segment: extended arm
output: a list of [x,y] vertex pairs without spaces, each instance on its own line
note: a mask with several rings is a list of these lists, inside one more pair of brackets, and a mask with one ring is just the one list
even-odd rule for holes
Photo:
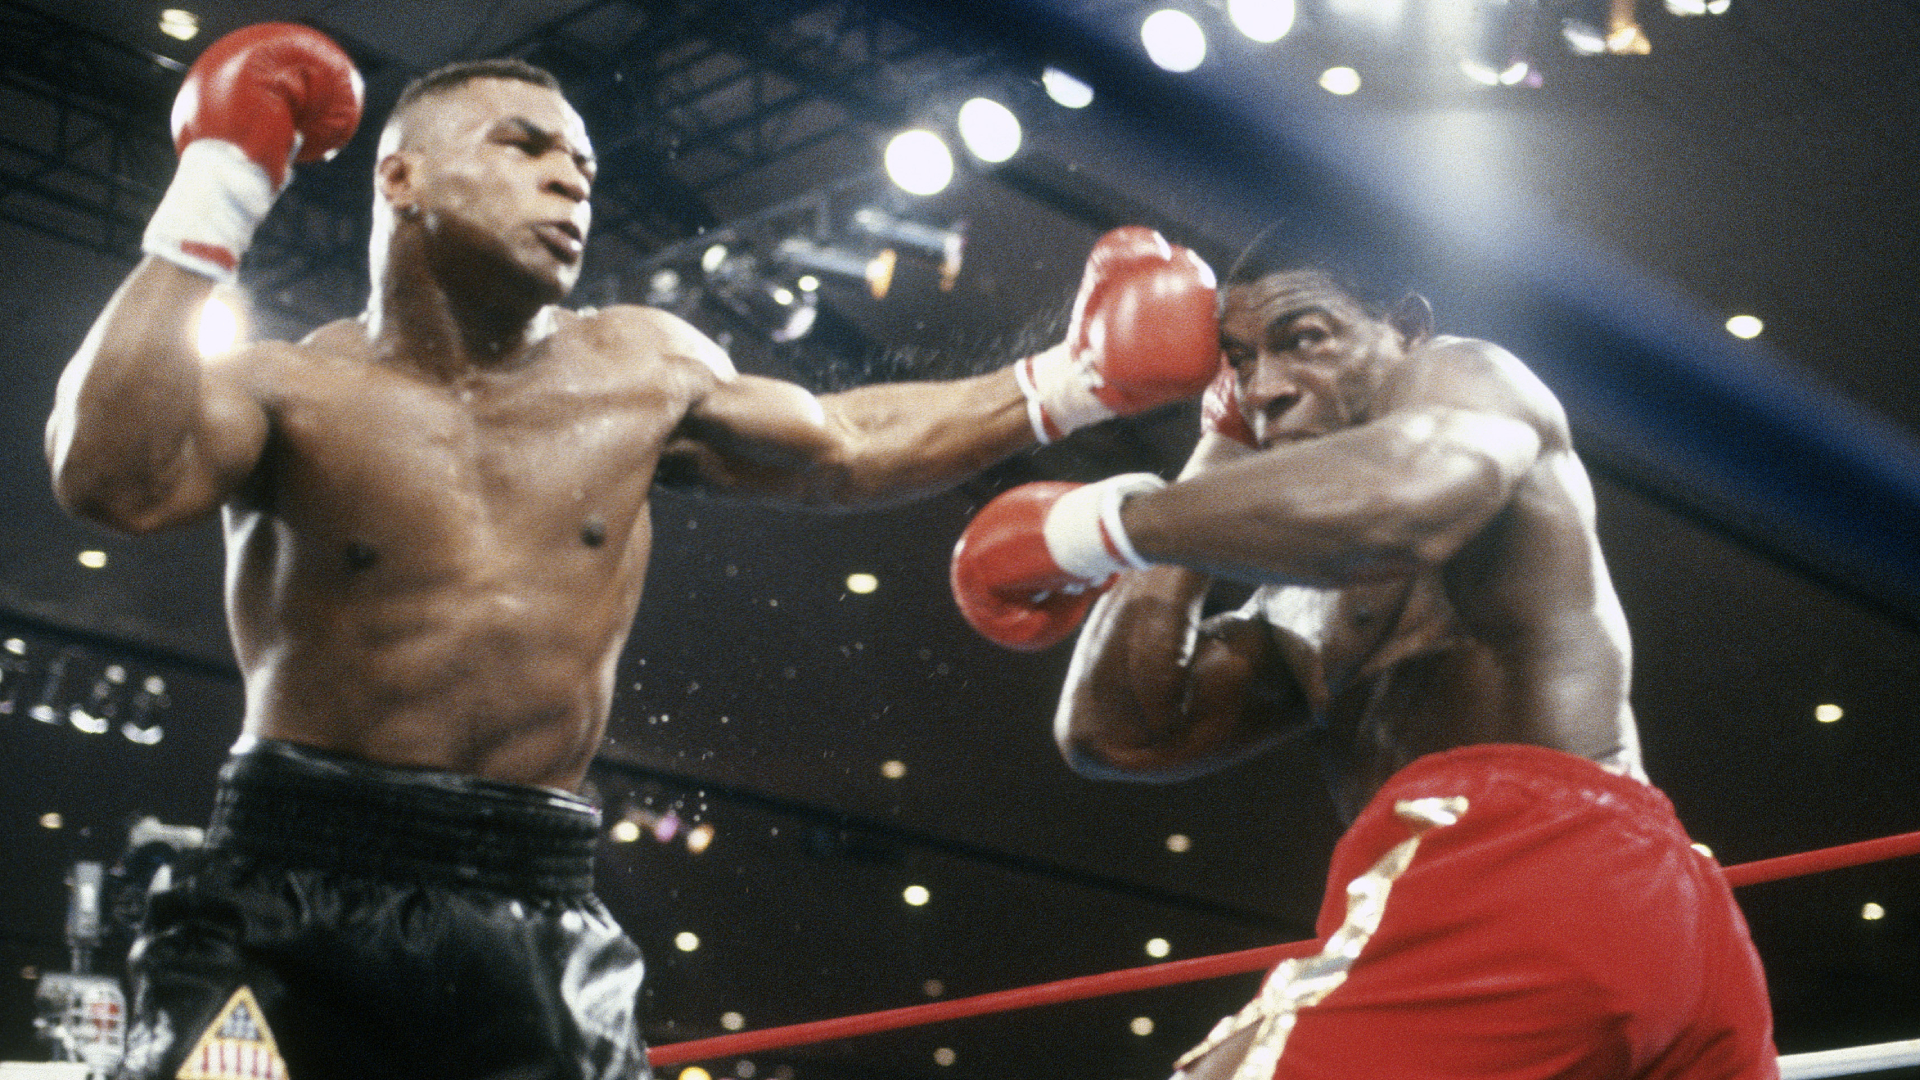
[[728,377],[695,405],[662,463],[661,480],[820,505],[843,505],[912,497],[946,486],[1018,450],[1113,416],[1137,413],[1197,393],[1210,379],[1218,357],[1214,279],[1202,260],[1146,229],[1128,227],[1104,235],[1091,252],[1064,342],[998,372],[955,381],[875,385],[817,398],[792,385],[765,379]]
[[818,397],[789,382],[739,375],[721,384],[690,414],[661,462],[660,481],[813,506],[839,507],[907,499],[941,489],[1035,442],[1022,396],[1009,370],[961,380],[875,385]]

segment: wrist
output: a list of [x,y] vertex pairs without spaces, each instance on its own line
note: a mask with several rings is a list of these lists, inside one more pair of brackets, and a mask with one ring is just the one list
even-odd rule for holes
[[1102,582],[1123,570],[1144,569],[1153,564],[1138,553],[1127,534],[1119,514],[1130,497],[1165,487],[1165,481],[1152,473],[1128,473],[1080,487],[1066,493],[1050,508],[1043,524],[1043,533],[1049,554],[1064,572],[1090,582]]
[[1117,413],[1094,393],[1103,380],[1091,364],[1077,363],[1064,342],[1017,362],[1015,366],[1016,380],[1027,402],[1028,415],[1037,440],[1044,446],[1074,430],[1114,417]]
[[265,170],[231,142],[215,139],[199,139],[185,146],[171,184],[149,222],[141,244],[144,251],[221,282],[231,282],[251,238],[270,209],[277,193]]

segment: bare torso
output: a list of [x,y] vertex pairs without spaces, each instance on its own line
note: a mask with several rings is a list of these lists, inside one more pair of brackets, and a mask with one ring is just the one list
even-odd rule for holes
[[1545,746],[1594,760],[1616,772],[1642,776],[1627,695],[1630,664],[1625,624],[1594,537],[1589,482],[1568,450],[1544,454],[1506,509],[1448,562],[1407,579],[1330,590],[1291,585],[1263,587],[1241,611],[1266,624],[1313,721],[1326,730],[1338,808],[1350,819],[1394,772],[1421,755],[1478,743],[1513,742]]
[[240,375],[266,407],[272,427],[259,469],[225,509],[229,617],[247,692],[246,734],[290,740],[385,763],[449,769],[514,782],[574,789],[601,737],[611,704],[613,669],[639,602],[650,546],[648,496],[662,447],[714,374],[697,359],[668,354],[629,320],[551,312],[553,330],[513,365],[444,380],[375,359],[359,323],[333,323],[299,346],[264,345],[248,358]]

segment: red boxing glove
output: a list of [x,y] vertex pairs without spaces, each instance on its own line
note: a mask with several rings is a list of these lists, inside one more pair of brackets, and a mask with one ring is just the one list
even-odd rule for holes
[[1128,496],[1164,485],[1156,475],[1141,473],[1116,476],[1096,484],[1037,482],[1015,487],[992,500],[972,519],[954,549],[949,578],[960,613],[974,629],[999,645],[1021,651],[1038,651],[1059,642],[1077,628],[1092,603],[1121,570],[1149,566],[1134,550],[1119,522],[1119,508]]
[[242,28],[212,43],[193,64],[173,105],[172,126],[181,161],[165,198],[156,210],[142,243],[145,251],[220,280],[230,280],[251,237],[287,180],[291,163],[326,159],[347,143],[359,123],[363,97],[362,80],[346,53],[319,31],[296,23],[267,23]]
[[1160,234],[1144,227],[1131,226],[1114,229],[1100,239],[1090,253],[1064,343],[1020,362],[1015,368],[1037,438],[1046,444],[1077,428],[1119,415],[1131,415],[1199,393],[1213,376],[1220,355],[1216,308],[1216,283],[1212,270],[1192,251],[1168,243]]
[[1201,405],[1202,432],[1210,431],[1250,448],[1257,448],[1257,439],[1244,414],[1238,391],[1238,373],[1232,366],[1221,362],[1218,373],[1203,395]]

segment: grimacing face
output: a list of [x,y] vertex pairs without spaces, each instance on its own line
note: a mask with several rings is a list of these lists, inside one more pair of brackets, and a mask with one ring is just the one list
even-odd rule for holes
[[1399,334],[1324,275],[1313,271],[1291,271],[1228,287],[1220,324],[1224,358],[1238,374],[1242,410],[1261,448],[1327,435],[1366,421],[1380,361],[1401,354]]
[[390,193],[397,213],[416,215],[432,237],[453,241],[457,249],[471,247],[547,283],[558,299],[577,282],[591,215],[589,197],[596,164],[583,121],[559,93],[520,79],[481,77],[434,93],[413,104],[403,122],[397,153],[405,159],[405,182]]

